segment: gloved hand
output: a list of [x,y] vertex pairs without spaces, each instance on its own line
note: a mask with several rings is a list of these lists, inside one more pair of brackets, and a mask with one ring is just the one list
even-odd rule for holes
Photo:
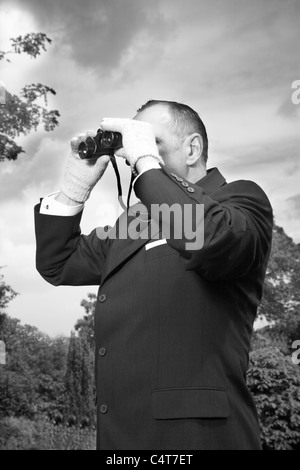
[[153,156],[159,163],[164,164],[158,152],[156,144],[154,132],[151,124],[141,121],[118,118],[103,118],[100,124],[101,128],[105,130],[120,132],[122,136],[123,147],[116,152],[115,154],[126,159],[130,165],[133,171],[135,171],[135,165],[139,159],[148,156]]
[[81,159],[78,154],[78,147],[81,142],[85,140],[88,135],[93,137],[97,134],[93,131],[89,131],[84,134],[81,134],[71,140],[71,153],[68,159],[61,187],[61,192],[74,202],[81,203],[85,202],[89,198],[91,191],[105,171],[110,159],[108,155],[105,155],[98,158],[90,159]]

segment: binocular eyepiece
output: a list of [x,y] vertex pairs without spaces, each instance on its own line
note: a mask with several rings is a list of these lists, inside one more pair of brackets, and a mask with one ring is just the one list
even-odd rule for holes
[[122,136],[120,132],[105,131],[99,128],[95,137],[88,136],[84,141],[79,144],[78,149],[79,158],[83,159],[98,158],[104,155],[114,155],[115,151],[122,147]]

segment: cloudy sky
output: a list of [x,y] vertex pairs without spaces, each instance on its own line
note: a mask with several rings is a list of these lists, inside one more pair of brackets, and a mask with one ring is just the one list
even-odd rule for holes
[[[198,111],[206,125],[210,142],[209,167],[218,166],[228,182],[237,179],[252,179],[264,188],[273,206],[276,221],[296,242],[300,242],[300,106],[292,103],[292,83],[300,78],[300,0],[178,0],[8,0],[0,0],[0,51],[9,49],[9,38],[32,32],[45,32],[53,41],[46,51],[35,60],[28,57],[11,57],[12,63],[0,62],[0,79],[11,93],[18,93],[25,84],[40,82],[55,89],[57,93],[49,102],[49,107],[61,111],[60,126],[49,134],[41,129],[18,141],[27,151],[15,162],[0,163],[0,261],[6,281],[20,294],[10,305],[8,313],[52,335],[69,333],[77,319],[84,313],[80,303],[88,292],[96,292],[96,287],[51,287],[35,271],[35,245],[33,221],[33,207],[41,197],[58,189],[72,137],[87,129],[96,129],[102,117],[132,117],[139,106],[149,99],[168,99],[186,103]],[[113,223],[114,216],[107,208],[109,203],[117,204],[116,184],[113,171],[109,168],[86,205],[82,223],[82,233],[87,233],[100,224]],[[120,163],[123,186],[127,189],[129,181],[128,166]]]

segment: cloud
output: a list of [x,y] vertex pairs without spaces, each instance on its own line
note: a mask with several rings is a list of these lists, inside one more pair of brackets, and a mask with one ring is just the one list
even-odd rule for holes
[[88,66],[103,74],[118,66],[124,54],[128,52],[135,40],[142,32],[151,38],[153,44],[157,39],[161,43],[167,30],[166,21],[160,13],[158,7],[159,1],[144,2],[139,0],[90,0],[86,3],[79,0],[54,0],[50,2],[37,0],[15,0],[14,4],[18,5],[20,9],[25,9],[32,12],[42,29],[46,29],[48,34],[55,36],[56,40],[60,42],[58,48],[63,47],[69,49],[72,58],[83,67]]
[[39,140],[37,149],[35,140],[39,138],[33,134],[31,144],[28,140],[27,153],[14,162],[1,163],[0,169],[2,176],[2,183],[0,189],[0,198],[2,203],[6,200],[15,200],[24,197],[25,191],[34,188],[37,192],[44,187],[42,194],[53,191],[57,186],[65,161],[61,159],[61,153],[67,155],[68,151],[66,143],[49,137]]
[[143,0],[90,0],[86,3],[79,0],[54,0],[50,2],[38,0],[13,0],[10,4],[17,4],[21,10],[32,12],[38,27],[54,38],[55,54],[68,54],[82,69],[89,68],[102,78],[113,74],[119,84],[140,79],[150,69],[152,73],[159,63],[165,68],[166,77],[184,87],[189,82],[188,93],[214,93],[218,90],[237,94],[262,89],[267,93],[286,83],[290,84],[297,76],[298,65],[296,59],[299,55],[298,20],[300,9],[298,0],[287,0],[284,4],[277,0],[270,2],[239,0],[188,2],[188,6],[181,0],[154,0],[150,2]]
[[297,105],[293,103],[291,98],[292,92],[291,92],[290,96],[288,96],[286,100],[282,102],[282,103],[278,110],[278,114],[289,119],[295,119],[299,120],[300,116],[300,105]]
[[[218,166],[228,182],[238,179],[252,179],[266,191],[274,208],[276,220],[295,240],[300,241],[299,222],[299,123],[297,117],[299,106],[290,107],[291,83],[299,77],[299,0],[248,1],[244,0],[87,0],[10,0],[0,6],[6,5],[5,16],[1,15],[0,40],[31,31],[43,31],[54,40],[45,53],[34,60],[22,56],[13,58],[12,64],[1,63],[1,76],[10,91],[16,93],[27,83],[40,82],[53,87],[58,94],[50,99],[49,108],[61,112],[60,126],[50,133],[39,130],[17,140],[27,151],[15,162],[1,163],[0,263],[8,266],[5,273],[7,280],[21,294],[12,304],[10,313],[51,333],[58,329],[67,333],[81,314],[79,304],[90,288],[52,288],[40,278],[34,267],[33,205],[44,195],[58,189],[68,153],[70,138],[87,129],[95,129],[103,116],[133,117],[136,108],[149,99],[169,99],[187,103],[199,112],[207,127],[210,145],[209,166]],[[110,167],[93,191],[84,211],[81,227],[85,235],[97,226],[113,222],[109,204],[117,205],[117,191],[114,170]],[[130,175],[127,165],[118,161],[125,198]]]
[[[298,20],[300,12],[300,3],[296,0],[289,0],[284,3],[278,1],[266,2],[256,0],[251,2],[237,0],[192,2],[187,9],[185,2],[167,2],[170,13],[177,19],[176,28],[176,38],[166,46],[166,56],[172,54],[173,60],[169,65],[169,74],[186,89],[189,97],[200,95],[212,97],[218,95],[225,95],[236,100],[241,96],[245,100],[248,94],[250,100],[260,91],[266,95],[290,88],[291,82],[297,78],[299,67],[296,59],[299,55],[300,49],[299,45]],[[165,11],[167,7],[164,1]]]
[[295,164],[298,169],[300,165],[300,138],[296,138],[283,139],[266,142],[259,142],[248,145],[241,145],[224,148],[222,150],[223,155],[228,157],[227,163],[231,166],[242,166],[245,170],[249,167],[254,167],[258,168],[259,166],[270,165],[270,166],[278,164],[282,166],[292,166],[295,170]]
[[293,196],[288,198],[287,201],[287,202],[292,204],[294,212],[295,217],[298,218],[300,217],[300,194],[297,194]]

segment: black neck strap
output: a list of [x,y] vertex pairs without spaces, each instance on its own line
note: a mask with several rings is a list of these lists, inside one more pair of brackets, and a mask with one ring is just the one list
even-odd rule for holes
[[121,180],[117,164],[116,159],[114,155],[110,155],[110,160],[114,169],[117,181],[118,193],[118,199],[121,206],[124,210],[128,212],[130,205],[130,198],[132,191],[132,189],[133,181],[135,177],[133,173],[131,174],[131,178],[128,192],[127,201],[127,207],[125,204],[123,200],[122,193],[122,189]]

